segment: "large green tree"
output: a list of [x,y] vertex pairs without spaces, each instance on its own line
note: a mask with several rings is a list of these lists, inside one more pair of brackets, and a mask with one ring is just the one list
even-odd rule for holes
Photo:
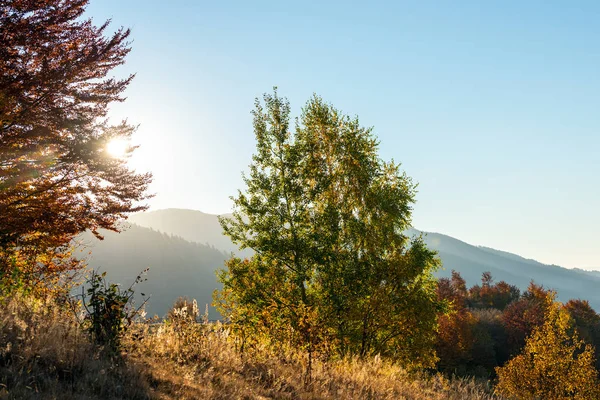
[[[66,246],[75,235],[88,229],[97,234],[100,228],[118,230],[117,221],[131,212],[145,209],[139,202],[145,199],[150,176],[136,173],[127,167],[125,159],[111,157],[104,148],[114,138],[128,138],[135,128],[125,122],[111,126],[105,119],[109,105],[123,100],[123,92],[133,77],[119,79],[109,76],[112,70],[123,63],[129,51],[129,30],[121,28],[111,35],[106,34],[108,21],[99,26],[83,16],[88,0],[7,0],[0,3],[0,272],[14,264],[16,255],[30,259],[29,265],[47,275],[49,262],[40,263],[38,257]],[[57,259],[51,255],[46,261]]]
[[434,252],[427,249],[421,238],[410,239],[403,233],[409,226],[416,187],[395,162],[383,162],[378,155],[378,144],[370,129],[360,126],[358,119],[348,117],[315,95],[308,101],[295,125],[295,130],[290,129],[290,105],[276,93],[264,96],[264,105],[257,99],[254,113],[254,129],[257,145],[249,175],[245,177],[246,188],[233,198],[235,206],[233,218],[221,220],[226,235],[243,248],[252,248],[256,254],[249,260],[231,259],[220,276],[225,288],[218,296],[223,310],[244,333],[260,334],[279,343],[287,341],[304,347],[311,353],[367,355],[376,352],[417,365],[430,366],[434,361],[433,345],[436,316],[442,305],[437,299],[432,271],[440,264]]

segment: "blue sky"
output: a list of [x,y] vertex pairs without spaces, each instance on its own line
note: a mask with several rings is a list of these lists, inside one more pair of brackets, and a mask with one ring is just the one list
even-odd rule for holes
[[128,100],[112,108],[112,117],[141,125],[134,140],[141,145],[131,165],[154,173],[152,208],[182,207],[213,213],[230,212],[230,196],[243,186],[240,172],[247,169],[254,147],[250,110],[256,97],[278,85],[280,94],[288,97],[296,113],[314,91],[350,115],[356,115],[379,136],[382,159],[394,158],[420,186],[412,222],[417,229],[444,233],[476,245],[485,245],[561,266],[600,269],[600,210],[600,24],[600,3],[595,1],[506,1],[502,2],[458,1],[367,2],[191,1],[92,0],[87,13],[99,22],[112,17],[114,29],[121,25],[132,28],[133,50],[118,74],[138,73],[127,92]]

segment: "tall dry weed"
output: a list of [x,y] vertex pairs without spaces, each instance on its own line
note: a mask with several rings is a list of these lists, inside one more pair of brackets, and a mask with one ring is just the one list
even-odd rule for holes
[[16,293],[0,299],[0,397],[14,399],[112,399],[120,398],[145,399],[149,397],[146,383],[141,375],[131,366],[119,359],[105,357],[101,350],[90,342],[88,335],[82,330],[70,310],[61,307],[52,296],[40,297],[26,296]]
[[300,352],[256,346],[241,353],[236,350],[236,346],[227,326],[219,323],[197,323],[177,324],[169,321],[161,324],[137,326],[138,331],[129,345],[134,357],[141,361],[152,371],[154,382],[158,390],[166,390],[183,398],[230,399],[451,399],[495,399],[489,386],[472,380],[464,379],[449,379],[442,376],[410,373],[400,366],[375,357],[367,359],[352,358],[335,361],[314,361],[312,379],[308,384],[304,379],[306,356]]
[[[17,294],[0,300],[0,398],[21,399],[319,399],[494,399],[489,386],[470,380],[445,378],[440,375],[414,374],[377,356],[366,359],[350,358],[335,361],[314,360],[312,381],[305,382],[306,354],[289,348],[274,348],[258,343],[241,353],[236,347],[236,338],[231,335],[228,326],[220,323],[210,323],[201,318],[195,304],[184,304],[186,311],[178,311],[167,321],[156,320],[133,324],[123,339],[123,352],[120,357],[106,357],[100,349],[91,342],[70,311],[57,305],[53,298],[37,298]],[[190,319],[188,312],[195,315]]]

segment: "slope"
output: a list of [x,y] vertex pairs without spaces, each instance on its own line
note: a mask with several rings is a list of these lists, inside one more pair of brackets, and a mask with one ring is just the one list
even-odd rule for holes
[[[558,300],[565,301],[572,298],[581,298],[589,300],[593,307],[600,310],[600,274],[568,269],[557,266],[547,265],[506,252],[489,248],[474,246],[449,236],[437,233],[424,233],[427,244],[438,252],[444,266],[443,270],[437,272],[438,277],[449,276],[452,270],[460,272],[469,285],[479,283],[482,272],[489,271],[496,281],[503,280],[524,290],[531,280],[558,291]],[[131,220],[149,227],[180,236],[191,241],[202,241],[225,251],[235,251],[235,247],[228,238],[223,236],[216,216],[193,210],[177,209],[166,209],[134,215]],[[406,234],[413,236],[422,232],[411,228]],[[247,249],[241,256],[250,254]]]
[[[215,270],[223,267],[226,254],[210,246],[187,241],[181,238],[132,224],[130,228],[121,233],[103,232],[105,239],[100,241],[88,234],[84,235],[79,240],[87,245],[80,249],[80,257],[87,257],[89,267],[106,272],[109,280],[127,287],[143,269],[148,268],[147,280],[136,288],[136,301],[139,305],[140,298],[139,294],[143,292],[151,297],[146,308],[149,316],[164,316],[175,300],[180,296],[196,298],[203,313],[205,305],[212,303],[212,292],[219,287],[216,280]],[[218,313],[210,306],[209,317],[214,320],[218,317]]]
[[242,256],[246,256],[250,254],[249,250],[241,251],[226,236],[222,235],[222,230],[217,215],[208,214],[198,211],[183,209],[166,209],[149,212],[133,214],[129,219],[129,222],[145,227],[148,227],[159,231],[176,235],[193,242],[212,245],[218,249],[227,253],[233,252]]
[[600,309],[600,294],[598,290],[600,286],[600,277],[584,273],[579,270],[573,270],[553,265],[546,265],[533,260],[529,260],[513,254],[492,249],[474,246],[448,236],[437,233],[427,233],[425,240],[430,247],[438,251],[444,266],[444,271],[437,272],[439,276],[449,276],[453,269],[460,272],[469,285],[478,283],[484,271],[490,271],[496,281],[503,280],[524,290],[531,280],[546,287],[557,290],[559,300],[564,301],[574,298],[588,299],[594,308]]

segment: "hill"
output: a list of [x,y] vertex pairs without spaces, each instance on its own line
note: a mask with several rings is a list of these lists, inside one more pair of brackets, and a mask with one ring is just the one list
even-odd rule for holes
[[[79,240],[86,245],[81,249],[80,257],[86,257],[90,267],[106,272],[109,280],[128,286],[142,270],[148,268],[147,281],[140,284],[136,290],[137,294],[144,293],[151,296],[146,308],[149,316],[164,316],[175,300],[180,296],[186,296],[197,299],[199,307],[204,311],[205,304],[212,303],[212,292],[219,287],[214,271],[223,266],[224,260],[228,257],[225,253],[205,244],[194,243],[179,237],[132,224],[130,228],[120,233],[102,232],[106,239],[100,241],[89,234],[83,235]],[[211,306],[208,317],[215,320],[218,314]],[[138,304],[141,299],[139,295],[135,298]]]
[[[438,276],[449,276],[452,270],[460,272],[469,286],[478,283],[483,272],[490,271],[496,281],[503,280],[524,290],[531,280],[558,291],[559,300],[566,301],[572,298],[581,298],[589,300],[593,307],[600,310],[600,273],[564,268],[552,265],[547,265],[510,253],[485,247],[475,246],[443,234],[423,232],[429,247],[437,250],[445,268],[437,272]],[[133,215],[130,220],[135,223],[167,233],[180,236],[188,241],[205,243],[225,252],[233,251],[239,253],[227,237],[223,236],[216,216],[193,210],[177,209],[165,209]],[[412,236],[422,233],[415,229],[410,229],[407,234]],[[241,256],[249,254],[247,249]]]
[[232,243],[228,237],[222,235],[222,230],[217,215],[209,214],[194,210],[180,209],[168,209],[149,212],[133,214],[129,219],[131,223],[179,236],[189,241],[213,246],[218,249],[227,253],[234,252],[243,256],[248,256],[252,253],[248,250],[240,251],[237,246]]
[[573,270],[554,265],[548,265],[532,260],[526,259],[514,254],[485,247],[480,247],[471,245],[449,236],[437,233],[426,233],[426,242],[432,248],[438,251],[439,255],[443,262],[444,270],[438,272],[438,276],[449,276],[453,269],[461,273],[469,285],[477,284],[483,272],[490,271],[495,281],[503,280],[524,290],[531,280],[557,291],[559,300],[564,302],[573,298],[588,299],[595,309],[600,309],[600,294],[597,290],[600,286],[600,275],[585,272],[581,270]]

